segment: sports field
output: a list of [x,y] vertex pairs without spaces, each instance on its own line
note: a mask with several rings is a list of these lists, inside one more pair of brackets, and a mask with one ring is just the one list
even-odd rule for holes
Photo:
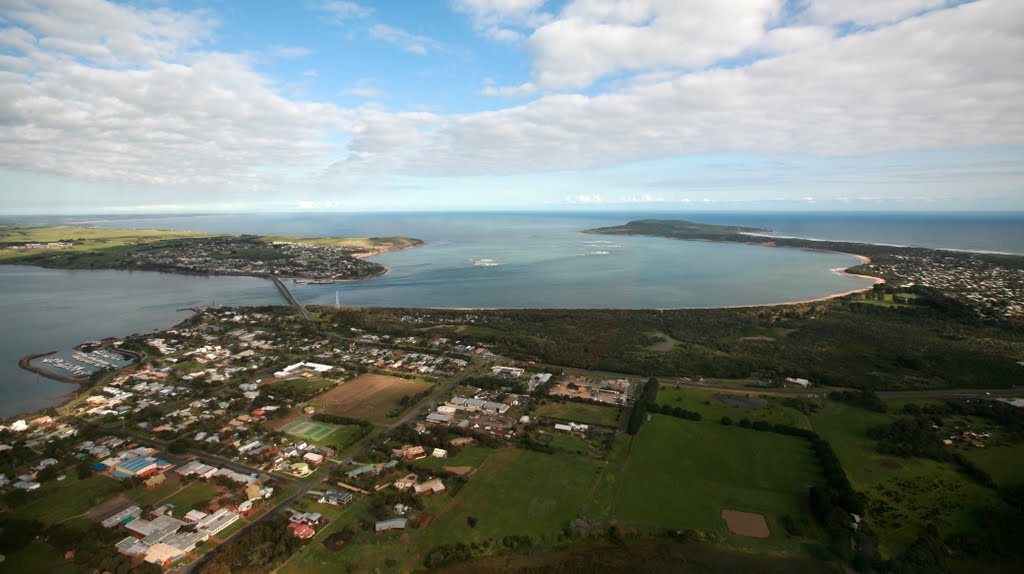
[[317,442],[323,440],[338,428],[336,425],[318,422],[306,419],[297,419],[290,422],[280,429],[285,433],[300,438]]
[[402,408],[401,399],[406,396],[412,397],[430,388],[431,384],[424,381],[376,374],[365,374],[334,388],[319,396],[311,402],[319,411],[341,416],[366,420],[377,423],[387,422],[389,413]]
[[774,545],[789,544],[780,520],[787,514],[810,526],[811,520],[806,510],[808,485],[822,480],[807,440],[708,422],[692,422],[655,414],[634,439],[613,496],[612,514],[624,524],[652,528],[691,528],[714,532],[733,545],[744,547],[763,542],[732,535],[722,517],[723,509],[763,514],[772,533],[764,542]]

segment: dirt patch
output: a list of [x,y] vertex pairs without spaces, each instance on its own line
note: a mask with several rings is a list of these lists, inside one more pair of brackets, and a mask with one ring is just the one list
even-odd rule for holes
[[95,522],[100,522],[109,517],[131,506],[135,505],[135,503],[123,495],[118,495],[93,507],[83,514],[85,517]]
[[384,420],[390,412],[399,408],[402,397],[413,396],[430,388],[430,384],[422,381],[375,374],[365,374],[332,389],[314,399],[313,403],[318,412],[325,412],[335,415],[368,420]]
[[762,514],[743,512],[731,510],[722,510],[721,515],[726,522],[729,529],[732,533],[743,536],[757,538],[767,538],[770,534],[766,521]]
[[472,471],[472,467],[468,466],[445,466],[443,470],[462,476],[468,474]]
[[763,408],[768,405],[768,401],[765,399],[757,397],[742,397],[730,396],[728,397],[718,397],[718,400],[723,403],[744,408]]
[[777,340],[771,337],[763,336],[754,336],[750,337],[742,337],[741,340],[746,341],[754,341],[773,342]]
[[333,552],[337,552],[343,549],[355,536],[355,531],[351,530],[346,530],[342,531],[336,532],[328,536],[323,542],[324,546],[329,550]]

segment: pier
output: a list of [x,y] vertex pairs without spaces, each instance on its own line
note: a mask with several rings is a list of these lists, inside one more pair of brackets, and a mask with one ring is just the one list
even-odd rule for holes
[[283,282],[275,276],[271,275],[265,275],[265,277],[273,281],[278,288],[291,305],[296,308],[304,320],[315,324],[315,321],[305,308],[294,296]]

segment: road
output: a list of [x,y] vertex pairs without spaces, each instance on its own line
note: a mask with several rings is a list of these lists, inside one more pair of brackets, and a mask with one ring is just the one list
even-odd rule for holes
[[306,309],[294,296],[283,282],[275,276],[271,275],[262,276],[273,281],[278,288],[292,306],[299,312],[303,319],[311,323],[315,323],[313,318]]

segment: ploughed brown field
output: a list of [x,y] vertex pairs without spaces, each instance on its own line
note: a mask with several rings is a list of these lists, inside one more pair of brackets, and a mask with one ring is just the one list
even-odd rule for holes
[[738,535],[756,538],[769,538],[770,532],[765,519],[762,514],[743,512],[731,510],[722,510],[722,517],[726,522],[728,527],[731,532]]
[[325,412],[330,414],[378,422],[385,422],[389,413],[401,407],[401,399],[405,396],[411,397],[428,389],[432,385],[423,381],[376,374],[365,374],[346,382],[315,398],[309,403],[316,408],[317,412]]

